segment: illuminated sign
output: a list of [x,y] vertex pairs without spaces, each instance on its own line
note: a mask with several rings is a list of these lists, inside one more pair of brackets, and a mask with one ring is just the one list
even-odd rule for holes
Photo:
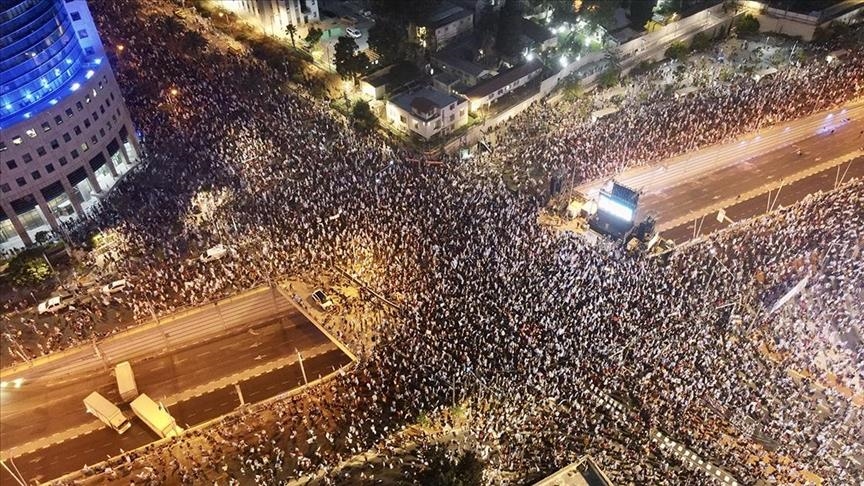
[[628,207],[605,194],[601,193],[598,202],[598,210],[608,213],[618,218],[628,222],[633,222],[634,212],[633,208]]

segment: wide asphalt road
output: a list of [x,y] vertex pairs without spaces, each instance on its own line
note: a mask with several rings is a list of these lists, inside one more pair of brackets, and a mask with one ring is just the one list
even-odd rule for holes
[[[762,213],[767,208],[767,190],[772,185],[778,186],[782,183],[783,187],[780,192],[782,202],[784,193],[794,194],[797,190],[799,199],[808,193],[807,188],[831,189],[837,169],[826,170],[830,175],[827,187],[815,183],[793,184],[803,172],[853,152],[864,146],[864,120],[836,125],[833,132],[822,132],[796,142],[794,146],[786,146],[752,156],[697,177],[679,181],[664,187],[648,189],[639,199],[638,220],[649,215],[655,217],[658,228],[665,237],[671,237],[669,230],[693,219],[699,218],[717,204],[730,199],[736,204],[753,196],[753,191],[766,194],[762,201]],[[846,176],[847,180],[857,173],[861,161],[853,163]],[[848,163],[839,164],[842,174]],[[801,149],[802,155],[797,155],[795,146]],[[717,216],[715,210],[707,219]],[[798,199],[792,197],[785,204]],[[737,219],[729,213],[731,219]]]
[[[827,191],[833,189],[838,173],[837,168],[830,168],[782,187],[779,191],[775,190],[725,208],[726,217],[734,221],[742,221],[766,212],[769,195],[775,208],[782,206],[787,207],[801,200],[808,195],[820,191]],[[698,218],[662,232],[663,236],[671,239],[680,244],[693,238],[695,229],[701,229],[697,234],[701,236],[709,234],[729,226],[728,219],[721,223],[717,221],[716,212],[703,217]],[[845,172],[847,181],[853,178],[864,178],[864,158],[859,158],[839,166],[841,177]]]
[[[238,333],[226,335],[176,351],[170,351],[159,356],[133,361],[132,365],[139,390],[158,400],[293,353],[295,348],[301,351],[329,342],[300,312],[294,311],[275,320]],[[3,449],[7,450],[38,438],[43,438],[93,421],[94,417],[84,412],[83,398],[93,391],[97,391],[114,403],[121,402],[112,368],[84,377],[79,375],[68,379],[55,378],[25,382],[20,388],[5,388],[2,393],[3,412],[0,421],[0,435]]]
[[[160,438],[136,418],[132,420],[132,426],[123,436],[106,427],[84,435],[15,458],[14,463],[26,481],[47,481],[120,454],[121,450],[130,451]],[[227,386],[170,406],[169,411],[183,427],[189,427],[214,419],[237,408],[241,404],[235,386]],[[238,383],[246,403],[258,402],[288,391],[304,384],[299,361]],[[350,362],[349,358],[334,345],[333,349],[315,356],[304,356],[303,363],[307,377],[310,381],[333,371]],[[0,475],[0,483],[12,485],[14,481],[4,469]],[[284,344],[290,348],[289,352],[293,353],[295,342],[289,342]],[[210,361],[209,365],[218,365]]]

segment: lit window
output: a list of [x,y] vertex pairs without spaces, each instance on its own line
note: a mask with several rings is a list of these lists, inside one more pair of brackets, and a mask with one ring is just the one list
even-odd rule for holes
[[27,134],[30,138],[34,138],[38,135],[37,134],[36,130],[31,128],[31,129],[26,130],[26,136]]
[[51,130],[50,123],[48,122],[43,122],[41,125],[42,128],[44,132],[47,132]]
[[80,146],[82,150],[83,151],[85,152],[89,150],[89,146],[86,142],[82,142]]
[[12,138],[12,143],[15,145],[19,145],[23,143],[23,141],[21,137],[19,136]]

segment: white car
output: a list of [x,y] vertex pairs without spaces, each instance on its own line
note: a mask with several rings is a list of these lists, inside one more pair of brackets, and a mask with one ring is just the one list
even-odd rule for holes
[[228,253],[228,249],[223,245],[219,244],[207,250],[199,256],[199,260],[204,263],[206,263],[221,259]]
[[331,308],[334,304],[331,298],[325,294],[322,289],[316,289],[311,295],[313,301],[322,309],[320,310],[326,311]]
[[362,33],[358,30],[352,27],[347,27],[345,31],[348,36],[355,39],[362,37]]
[[42,315],[48,313],[55,313],[61,311],[69,306],[68,300],[64,300],[60,297],[53,297],[38,304],[37,310],[39,315]]
[[112,282],[106,285],[101,288],[101,292],[104,294],[109,295],[119,292],[131,286],[125,279],[121,279]]

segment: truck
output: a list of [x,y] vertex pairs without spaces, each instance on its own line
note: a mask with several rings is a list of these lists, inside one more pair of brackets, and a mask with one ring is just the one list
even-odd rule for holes
[[133,411],[142,421],[162,438],[171,437],[176,437],[183,433],[183,429],[177,425],[175,419],[170,415],[162,404],[158,404],[143,392],[134,400],[130,404]]
[[84,404],[87,412],[92,414],[98,418],[104,423],[112,428],[120,434],[122,434],[130,428],[131,424],[127,418],[117,406],[112,403],[100,394],[94,391],[84,399]]
[[123,402],[129,402],[138,396],[138,391],[133,371],[131,365],[128,361],[124,361],[115,365],[115,375],[120,396]]

